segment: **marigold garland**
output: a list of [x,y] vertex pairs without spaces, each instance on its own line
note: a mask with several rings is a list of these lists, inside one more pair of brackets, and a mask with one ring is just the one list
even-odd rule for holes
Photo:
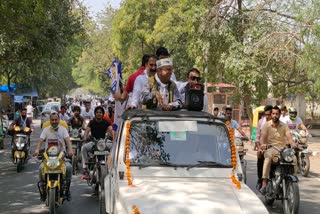
[[230,121],[226,121],[226,123],[230,137],[231,150],[232,164],[232,172],[231,179],[234,184],[236,184],[237,188],[239,189],[241,188],[241,184],[236,178],[234,174],[234,172],[236,168],[237,163],[236,148],[234,142],[234,134],[233,130],[230,126]]
[[133,205],[132,207],[134,214],[140,214],[140,212],[138,208],[137,209],[136,205]]
[[130,131],[131,125],[129,121],[126,125],[126,155],[125,163],[126,165],[126,175],[128,183],[129,186],[133,186],[130,170],[130,161],[129,157],[130,149]]

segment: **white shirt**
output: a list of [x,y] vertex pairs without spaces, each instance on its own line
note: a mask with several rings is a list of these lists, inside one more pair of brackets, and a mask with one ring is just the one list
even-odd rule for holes
[[92,120],[94,117],[94,112],[91,108],[88,112],[86,110],[82,111],[81,110],[81,115],[84,119],[88,119]]
[[32,105],[29,104],[26,108],[27,110],[27,117],[31,117],[33,114],[33,109],[34,109]]
[[66,112],[63,116],[60,112],[59,116],[61,120],[68,121],[69,119],[69,117]]
[[48,143],[58,144],[63,150],[64,151],[66,151],[65,141],[64,139],[68,137],[70,137],[66,128],[60,125],[58,125],[58,131],[54,131],[52,128],[52,126],[47,126],[49,127],[44,128],[40,136],[41,139],[45,140],[45,149],[49,148],[48,147]]
[[283,122],[288,125],[288,126],[290,130],[293,129],[298,129],[301,124],[302,124],[302,121],[300,117],[296,117],[295,120],[291,120],[289,116],[286,116],[282,122]]
[[281,113],[279,120],[280,119],[281,122],[286,123],[286,122],[289,118],[289,115],[285,115],[284,117]]

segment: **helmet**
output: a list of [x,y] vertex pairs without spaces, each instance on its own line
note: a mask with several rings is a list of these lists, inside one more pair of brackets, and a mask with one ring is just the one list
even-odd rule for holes
[[297,115],[297,111],[296,108],[290,107],[289,110],[289,115],[291,120],[295,120]]

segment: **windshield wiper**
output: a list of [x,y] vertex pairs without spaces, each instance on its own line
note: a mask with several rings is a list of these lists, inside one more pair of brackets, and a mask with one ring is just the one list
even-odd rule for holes
[[229,168],[233,167],[231,165],[227,165],[220,163],[212,161],[198,161],[198,164],[191,165],[187,167],[187,170],[191,169],[189,168],[200,167],[206,167],[204,166],[212,167],[216,167]]
[[185,167],[185,165],[174,164],[169,162],[153,162],[155,163],[142,164],[144,165],[136,164],[131,164],[131,166],[138,166],[139,168],[139,169],[152,166],[165,166],[176,167],[174,168],[179,167]]

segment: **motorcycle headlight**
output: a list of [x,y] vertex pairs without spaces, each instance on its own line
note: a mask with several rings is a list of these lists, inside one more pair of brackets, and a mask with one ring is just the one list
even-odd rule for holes
[[287,148],[283,150],[282,154],[282,158],[287,162],[292,162],[293,160],[293,156],[295,155],[295,151],[294,150],[290,148]]
[[56,146],[52,146],[47,149],[48,156],[52,156],[50,157],[54,156],[58,156],[59,152],[60,154],[60,149]]
[[79,131],[77,129],[73,129],[71,135],[73,138],[77,138],[79,135]]
[[106,144],[104,140],[99,140],[97,143],[97,149],[100,151],[104,151],[106,147]]
[[60,165],[60,161],[59,161],[58,157],[49,157],[49,159],[47,161],[47,166],[52,169],[54,169],[58,167]]
[[21,137],[17,137],[15,140],[15,144],[18,150],[19,149],[20,150],[21,148],[22,150],[25,145],[25,139]]

